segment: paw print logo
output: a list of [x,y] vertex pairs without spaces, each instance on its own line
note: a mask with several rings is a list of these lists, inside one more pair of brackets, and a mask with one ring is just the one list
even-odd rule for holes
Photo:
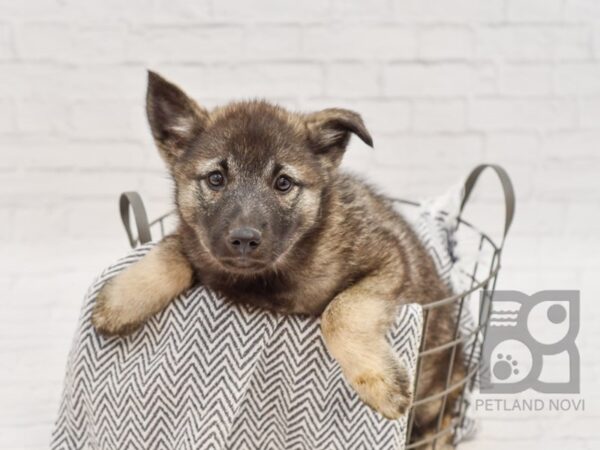
[[532,370],[533,358],[531,352],[528,347],[518,340],[512,338],[510,339],[505,339],[497,343],[497,344],[489,355],[489,382],[495,385],[513,385],[522,381],[529,375]]
[[[480,377],[481,393],[519,393],[529,388],[544,393],[579,393],[579,354],[575,342],[579,327],[579,291],[542,291],[530,296],[517,291],[497,291],[492,294],[484,292],[484,295],[492,295],[487,335],[483,349]],[[558,367],[566,372],[553,379]],[[549,366],[544,371],[544,364]]]
[[513,358],[511,354],[504,355],[498,352],[496,361],[493,366],[492,370],[495,377],[500,380],[506,380],[510,378],[514,375],[519,375],[518,362],[517,360]]

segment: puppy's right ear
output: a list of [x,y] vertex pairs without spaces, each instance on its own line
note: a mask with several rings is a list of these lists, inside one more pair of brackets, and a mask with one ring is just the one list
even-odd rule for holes
[[147,116],[153,136],[162,156],[170,167],[183,154],[192,140],[205,129],[208,118],[208,113],[189,97],[179,88],[152,71],[148,71],[148,81],[146,103]]

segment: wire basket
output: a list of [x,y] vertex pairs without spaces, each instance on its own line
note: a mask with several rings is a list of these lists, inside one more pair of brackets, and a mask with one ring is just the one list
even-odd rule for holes
[[[458,243],[466,239],[465,234],[469,235],[475,256],[471,269],[461,268],[460,275],[463,279],[465,287],[462,291],[446,298],[423,305],[423,328],[417,361],[413,392],[418,392],[423,359],[438,352],[446,352],[449,356],[444,388],[429,395],[415,398],[408,415],[406,449],[435,448],[451,435],[455,441],[465,430],[468,410],[470,405],[469,394],[476,385],[481,367],[481,355],[486,336],[498,274],[503,244],[514,217],[515,199],[512,183],[506,171],[498,165],[484,164],[475,168],[466,179],[457,223]],[[490,236],[462,218],[462,212],[481,173],[488,168],[492,169],[500,179],[505,199],[505,222],[501,240],[498,245]],[[149,222],[141,197],[137,192],[124,192],[120,199],[120,214],[132,248],[151,241],[153,231],[161,237],[165,236],[170,228],[169,220],[174,217],[174,210]],[[455,307],[456,319],[451,340],[435,347],[426,347],[429,318],[433,309]],[[415,410],[433,402],[441,404],[436,420],[434,432],[417,440],[415,430]],[[462,362],[464,366],[464,375],[458,380],[452,379],[459,352],[462,352]],[[421,203],[408,200],[393,199],[402,208],[416,209]],[[448,422],[443,420],[450,406],[448,402],[451,395],[458,398],[452,406],[453,421]],[[130,211],[134,214],[136,234],[132,231]]]

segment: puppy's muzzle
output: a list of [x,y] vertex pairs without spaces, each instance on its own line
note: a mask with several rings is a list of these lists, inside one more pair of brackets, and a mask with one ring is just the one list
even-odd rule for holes
[[243,257],[251,253],[257,249],[261,242],[261,232],[251,227],[241,227],[233,230],[228,234],[227,240],[229,248],[234,254],[238,254]]

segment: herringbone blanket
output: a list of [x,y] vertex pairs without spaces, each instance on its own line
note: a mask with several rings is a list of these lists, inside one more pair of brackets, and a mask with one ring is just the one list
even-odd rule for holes
[[[106,270],[88,291],[68,363],[64,391],[51,445],[52,450],[100,449],[105,450],[202,450],[206,449],[259,450],[398,450],[404,448],[406,420],[388,421],[366,407],[344,380],[337,364],[329,355],[322,340],[318,319],[298,316],[283,316],[248,307],[230,304],[202,286],[197,286],[178,298],[134,334],[126,338],[102,338],[95,332],[90,320],[97,292],[104,282],[143,256],[151,248],[151,244],[138,249]],[[453,252],[456,204],[460,194],[454,192],[453,202],[429,202],[420,210],[415,228],[434,259],[442,276],[452,286],[456,258]],[[413,374],[422,327],[421,307],[407,304],[401,310],[389,336],[398,355]],[[461,438],[472,432],[473,420],[466,420],[456,435]],[[463,317],[465,330],[472,329],[472,319]]]
[[[328,449],[399,449],[403,447],[405,420],[388,421],[366,407],[344,380],[337,364],[328,354],[322,340],[317,319],[297,316],[284,316],[228,303],[200,285],[181,296],[164,311],[150,320],[143,328],[126,338],[102,338],[95,332],[90,320],[97,292],[104,282],[143,256],[152,246],[143,246],[105,271],[88,292],[76,337],[69,359],[64,392],[51,448],[55,450],[92,449],[115,450],[138,449],[150,450],[247,449]],[[402,309],[391,336],[399,355],[407,366],[414,369],[421,328],[421,309],[414,304]]]

